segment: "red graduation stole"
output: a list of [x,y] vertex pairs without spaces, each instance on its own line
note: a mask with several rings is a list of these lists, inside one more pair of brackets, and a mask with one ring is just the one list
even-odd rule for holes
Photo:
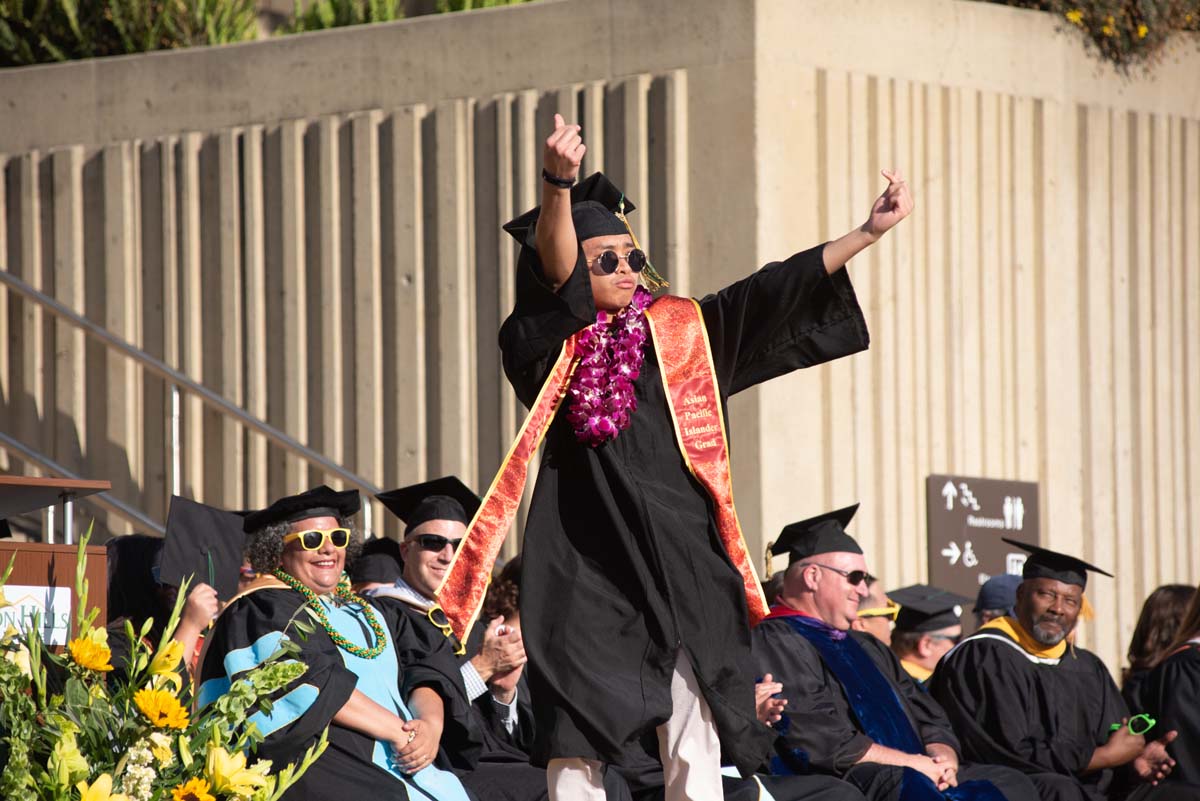
[[[743,537],[734,506],[725,423],[709,341],[699,306],[694,300],[665,295],[652,303],[646,314],[665,387],[676,438],[686,466],[712,498],[720,540],[743,581],[751,627],[767,616],[768,608]],[[568,387],[576,365],[575,352],[582,330],[565,341],[560,354],[470,525],[436,596],[460,641],[465,641],[482,608],[491,571],[505,537],[517,513],[528,476],[528,469]]]

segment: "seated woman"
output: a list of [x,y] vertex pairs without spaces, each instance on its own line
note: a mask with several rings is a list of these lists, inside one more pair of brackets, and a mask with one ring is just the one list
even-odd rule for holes
[[1175,770],[1147,796],[1155,801],[1195,801],[1200,798],[1200,590],[1193,595],[1172,642],[1146,680],[1142,692],[1145,712],[1155,719],[1158,732],[1176,731],[1178,737],[1168,748],[1176,763]]
[[[286,636],[299,646],[307,671],[274,698],[270,713],[260,710],[248,719],[264,737],[257,753],[280,764],[297,761],[328,726],[328,749],[287,793],[284,799],[428,799],[462,801],[470,797],[454,775],[436,766],[443,723],[443,704],[438,689],[447,680],[438,660],[442,653],[427,643],[411,644],[416,635],[405,619],[388,615],[351,592],[343,574],[348,551],[362,546],[348,520],[361,507],[357,491],[337,492],[323,486],[282,500],[245,518],[247,556],[260,576],[248,590],[230,602],[218,618],[202,653],[197,706],[204,707],[228,691],[232,681],[271,657]],[[294,624],[302,619],[314,631],[301,637]],[[427,655],[419,662],[409,659],[414,652]],[[448,671],[458,672],[451,657]]]

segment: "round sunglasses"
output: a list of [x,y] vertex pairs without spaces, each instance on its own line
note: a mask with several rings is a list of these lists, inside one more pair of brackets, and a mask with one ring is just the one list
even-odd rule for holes
[[283,543],[299,540],[302,548],[311,551],[320,550],[327,539],[336,549],[343,549],[347,547],[350,537],[350,529],[341,527],[325,530],[313,529],[289,533],[283,537]]
[[605,250],[592,260],[591,266],[606,275],[614,273],[622,260],[626,261],[631,271],[635,273],[641,272],[647,264],[647,258],[645,252],[635,248],[623,257],[612,250]]

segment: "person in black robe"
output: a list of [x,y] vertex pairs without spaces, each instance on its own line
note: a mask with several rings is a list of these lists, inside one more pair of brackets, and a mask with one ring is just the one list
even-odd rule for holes
[[926,801],[930,799],[1036,801],[1038,795],[1028,779],[1016,771],[998,766],[960,763],[961,748],[941,707],[912,680],[890,649],[870,634],[850,629],[862,599],[868,596],[866,560],[857,542],[844,531],[858,505],[786,526],[771,552],[790,555],[778,606],[754,629],[754,656],[760,674],[772,674],[790,703],[776,727],[775,753],[770,762],[772,773],[783,775],[817,773],[839,776],[859,788],[872,801]]
[[[627,428],[596,448],[579,442],[564,412],[551,423],[526,525],[521,617],[537,716],[534,761],[565,772],[594,790],[598,764],[622,764],[680,710],[672,699],[672,678],[699,688],[688,692],[706,711],[694,718],[713,730],[723,759],[748,776],[762,763],[772,733],[756,719],[746,597],[742,579],[720,541],[709,496],[683,464],[652,339],[647,339],[633,389],[636,403]],[[616,210],[633,211],[633,204],[599,173],[573,188],[584,150],[579,128],[556,117],[556,129],[544,148],[543,205],[504,226],[520,245],[515,310],[502,325],[499,337],[504,371],[523,405],[532,406],[567,338],[596,322],[598,309],[613,313],[630,305],[645,260]],[[700,301],[723,407],[728,396],[788,372],[859,352],[868,346],[867,326],[843,264],[909,213],[913,205],[906,183],[888,172],[889,188],[875,203],[868,222],[845,237],[772,264]],[[716,754],[702,764],[716,776]]]
[[[286,638],[296,644],[306,672],[273,696],[271,710],[257,709],[247,719],[264,737],[256,753],[279,767],[300,760],[327,728],[327,748],[283,798],[322,801],[347,798],[412,799],[422,801],[475,801],[448,767],[439,747],[446,697],[457,674],[457,663],[444,641],[427,639],[405,616],[350,594],[343,571],[348,552],[360,544],[348,520],[360,508],[357,491],[335,492],[324,486],[279,501],[245,518],[248,558],[262,577],[223,610],[206,641],[201,661],[196,704],[201,709],[228,692],[232,683],[266,661]],[[298,620],[310,624],[307,635],[294,627]]]
[[1159,664],[1174,647],[1178,630],[1196,590],[1190,585],[1168,584],[1156,588],[1147,598],[1143,605],[1133,632],[1127,652],[1130,666],[1121,673],[1121,692],[1129,708],[1134,710],[1143,708],[1146,704],[1142,694],[1146,680],[1155,666]]
[[1009,543],[1031,552],[1024,566],[1013,617],[1004,616],[991,621],[944,656],[930,683],[930,692],[944,706],[969,758],[1011,766],[1028,774],[1047,801],[1083,801],[1106,798],[1116,769],[1131,764],[1139,777],[1152,781],[1171,770],[1165,747],[1172,735],[1148,742],[1121,723],[1131,716],[1106,666],[1095,655],[1068,642],[1082,606],[1088,571],[1107,573],[1076,558],[1006,539]]
[[1200,798],[1200,593],[1193,593],[1174,641],[1167,650],[1167,654],[1150,672],[1143,687],[1144,711],[1157,721],[1163,731],[1178,731],[1178,738],[1168,748],[1176,762],[1173,772],[1150,794],[1153,801],[1195,801]]
[[[490,615],[485,626],[476,627],[469,642],[459,645],[432,596],[465,532],[466,524],[479,507],[480,499],[456,477],[449,476],[378,494],[377,498],[406,524],[403,542],[399,543],[400,573],[389,586],[373,588],[368,594],[373,602],[409,619],[427,638],[442,640],[457,657],[457,673],[447,687],[445,724],[441,741],[450,765],[468,788],[485,801],[538,801],[548,796],[545,769],[531,765],[527,745],[533,733],[532,709],[527,693],[522,699],[521,672],[526,659],[518,625],[501,614]],[[614,776],[609,782],[609,801],[628,797],[619,778]],[[515,714],[516,724],[510,732],[503,719]],[[497,696],[510,698],[508,704],[499,703]]]

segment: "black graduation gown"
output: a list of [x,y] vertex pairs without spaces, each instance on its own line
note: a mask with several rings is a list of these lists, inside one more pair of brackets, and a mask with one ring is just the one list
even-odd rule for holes
[[[538,801],[549,796],[545,771],[530,765],[528,755],[500,736],[481,712],[479,705],[470,701],[459,667],[468,656],[454,654],[455,648],[440,629],[433,625],[424,611],[394,597],[378,596],[371,600],[390,615],[403,618],[412,629],[421,635],[416,644],[423,644],[428,651],[440,654],[446,679],[439,689],[445,709],[441,748],[448,766],[481,801]],[[503,725],[496,721],[499,732],[504,732]],[[468,653],[479,649],[468,647]]]
[[[602,446],[593,449],[577,442],[563,413],[550,426],[525,532],[521,619],[537,716],[534,764],[571,756],[621,765],[626,751],[671,716],[670,681],[678,650],[682,649],[712,710],[726,763],[751,773],[768,749],[772,733],[755,718],[747,611],[741,579],[718,538],[707,493],[687,471],[679,451],[653,346],[648,342],[641,374],[634,384],[637,406],[630,427]],[[822,245],[768,266],[701,301],[722,399],[770,378],[863,350],[868,344],[867,326],[845,269],[827,276],[822,263]],[[516,307],[499,332],[505,372],[523,404],[532,405],[566,338],[596,320],[589,275],[581,256],[569,280],[554,294],[542,281],[536,252],[525,246],[519,260]]]
[[[759,675],[772,674],[774,680],[783,684],[783,696],[790,700],[775,744],[776,758],[790,771],[798,773],[814,772],[839,776],[858,787],[872,801],[899,798],[903,782],[903,770],[893,766],[858,762],[874,742],[861,727],[838,678],[827,665],[818,650],[783,619],[768,619],[755,627],[753,638],[755,664]],[[923,744],[945,744],[961,755],[962,750],[946,715],[936,701],[910,677],[892,651],[870,634],[850,630],[847,635],[857,641],[894,690],[910,724]],[[964,759],[957,774],[960,782],[989,781],[1010,801],[1036,801],[1036,791],[1020,773],[989,765],[971,764]]]
[[[279,711],[278,699],[303,685],[316,689],[315,697],[287,724],[269,734],[259,745],[256,753],[280,766],[300,759],[328,725],[328,747],[324,753],[288,791],[283,798],[310,801],[321,799],[362,798],[408,799],[405,785],[373,762],[374,738],[332,722],[358,685],[358,677],[347,668],[330,637],[319,625],[304,639],[292,633],[291,640],[301,647],[300,659],[307,667],[305,674],[278,693],[274,700]],[[312,622],[300,609],[305,599],[294,590],[269,588],[255,591],[234,600],[221,614],[210,633],[200,671],[198,697],[203,706],[210,687],[227,683],[225,659],[232,651],[261,652],[250,658],[256,665],[272,651],[269,638],[282,631],[295,632],[288,626],[296,619]],[[428,686],[445,695],[449,678],[445,651],[430,647],[431,643],[404,618],[376,606],[382,622],[390,631],[400,668],[402,695],[406,697],[417,687]],[[446,769],[444,755],[435,764]]]
[[1186,649],[1171,655],[1151,672],[1142,693],[1146,704],[1144,711],[1157,721],[1156,727],[1146,736],[1161,737],[1168,731],[1175,730],[1179,733],[1176,741],[1168,749],[1177,764],[1165,783],[1166,787],[1186,785],[1194,791],[1200,789],[1200,645],[1191,645]]
[[1110,725],[1128,715],[1127,706],[1102,660],[1084,649],[1068,647],[1057,665],[1035,663],[1003,631],[991,629],[986,634],[1007,639],[1007,643],[972,635],[943,658],[930,682],[930,692],[945,709],[969,759],[1013,767],[1029,775],[1047,800],[1078,801],[1103,798],[1111,779],[1111,771],[1084,773],[1093,753],[1110,738]]

